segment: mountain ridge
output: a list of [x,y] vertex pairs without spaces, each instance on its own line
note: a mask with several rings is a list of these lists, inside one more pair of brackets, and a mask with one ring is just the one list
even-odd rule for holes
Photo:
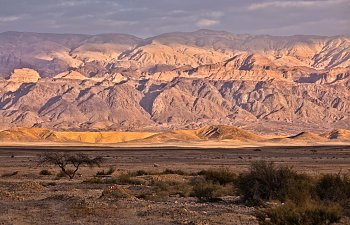
[[338,128],[350,129],[350,37],[344,36],[331,37],[299,35],[287,37],[263,35],[238,35],[227,32],[200,30],[195,32],[177,32],[160,35],[144,39],[124,34],[85,35],[25,33],[12,32],[0,33],[0,124],[3,129],[20,126],[67,130],[111,130],[124,131],[194,129],[210,124],[220,124],[233,125],[260,132],[291,134],[303,131],[322,131]]

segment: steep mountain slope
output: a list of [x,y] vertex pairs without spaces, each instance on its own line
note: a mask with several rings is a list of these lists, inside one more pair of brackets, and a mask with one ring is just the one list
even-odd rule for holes
[[336,128],[350,129],[350,38],[345,36],[332,37],[310,36],[279,37],[264,35],[236,35],[231,33],[206,30],[201,30],[194,32],[165,34],[145,39],[123,34],[107,34],[101,35],[45,34],[10,32],[0,33],[0,129],[21,126],[51,128],[63,130],[160,130],[196,128],[212,124],[229,124],[241,126],[264,133],[274,133],[293,134],[306,130],[323,131]]

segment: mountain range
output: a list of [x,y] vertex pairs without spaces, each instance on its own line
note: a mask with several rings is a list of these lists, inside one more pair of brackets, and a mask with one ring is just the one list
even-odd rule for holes
[[164,34],[149,38],[141,38],[124,34],[80,35],[72,34],[50,34],[11,32],[0,33],[0,129],[19,127],[33,127],[74,131],[161,131],[179,129],[194,129],[213,124],[235,125],[257,133],[294,134],[303,131],[329,131],[336,128],[350,129],[350,36],[325,37],[321,36],[281,36],[234,34],[222,31],[200,30],[193,32],[180,32]]

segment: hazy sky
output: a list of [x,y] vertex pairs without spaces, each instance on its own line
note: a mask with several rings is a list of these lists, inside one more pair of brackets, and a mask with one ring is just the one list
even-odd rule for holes
[[85,33],[89,34],[106,33],[128,33],[143,37],[151,36],[166,32],[181,31],[192,31],[205,28],[205,29],[222,30],[238,33],[283,35],[302,34],[333,35],[343,34],[350,35],[350,0],[263,0],[259,1],[255,0],[0,0],[0,32],[9,31],[20,31],[66,33]]

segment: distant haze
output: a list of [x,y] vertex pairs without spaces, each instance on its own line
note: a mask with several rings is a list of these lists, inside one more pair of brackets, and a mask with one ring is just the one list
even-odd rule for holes
[[169,0],[59,0],[0,0],[0,32],[9,31],[19,31],[65,33],[83,33],[87,34],[108,33],[126,33],[144,37],[152,36],[162,33],[177,31],[190,31],[205,28],[205,29],[224,30],[236,33],[265,34],[278,35],[309,34],[333,36],[332,35],[350,34],[350,0],[301,0],[297,1],[281,0],[258,1],[254,0]]

